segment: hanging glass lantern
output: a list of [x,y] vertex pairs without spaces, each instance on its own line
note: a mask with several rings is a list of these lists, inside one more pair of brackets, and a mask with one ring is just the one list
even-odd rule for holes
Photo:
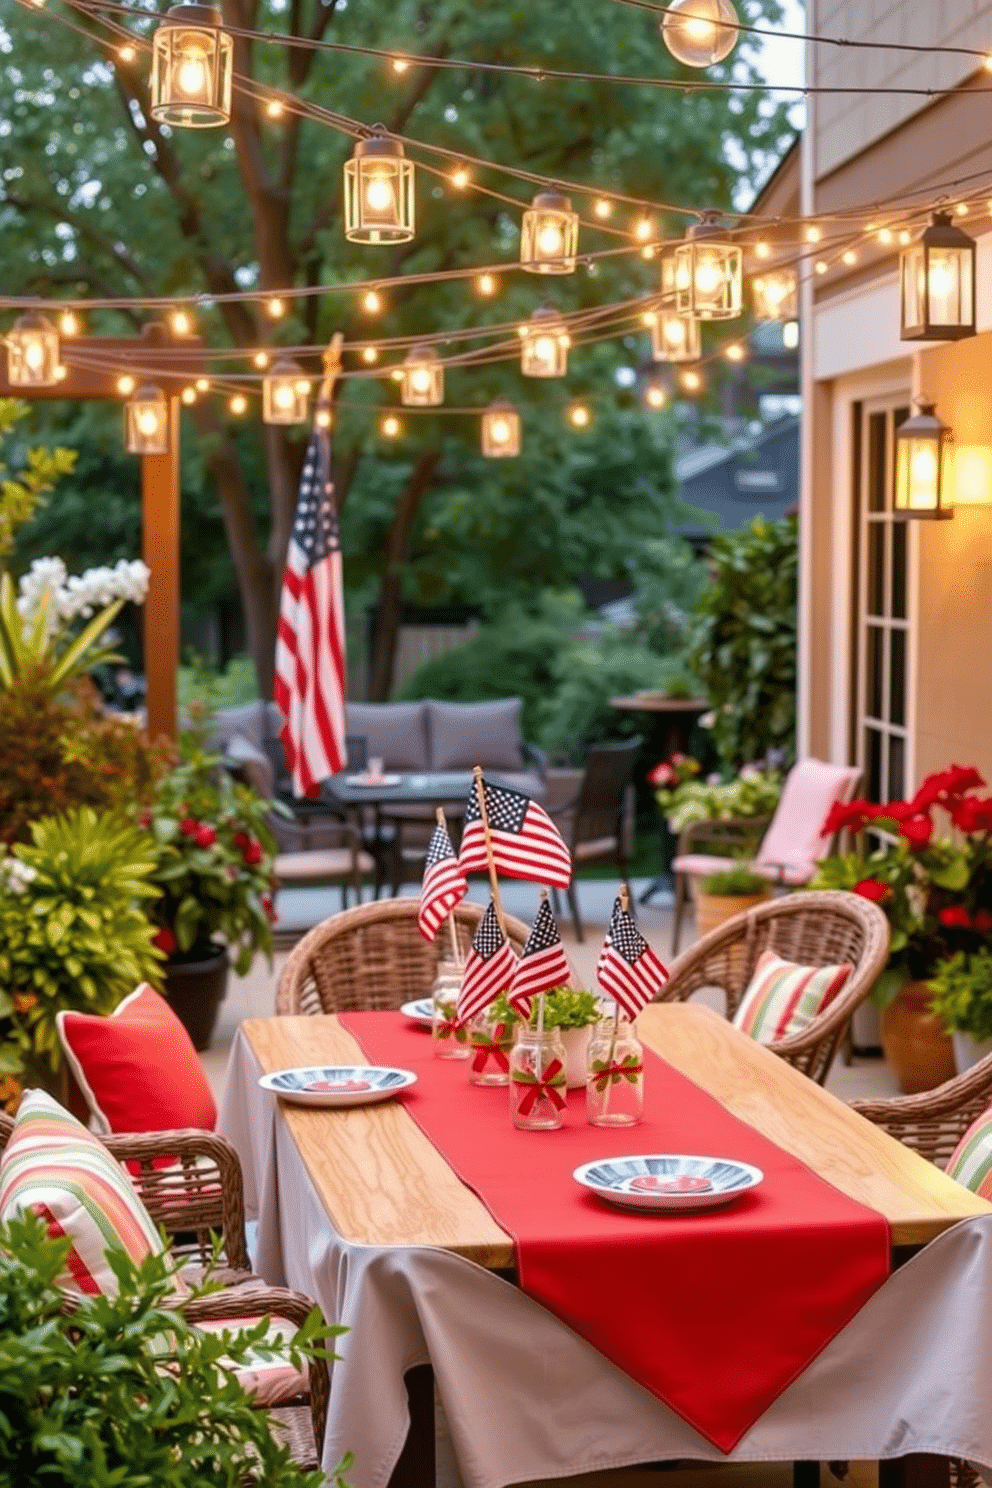
[[955,225],[947,212],[934,212],[930,226],[900,256],[901,302],[901,339],[927,341],[962,339],[976,334],[975,293],[976,244],[974,240]]
[[387,133],[383,126],[376,125],[371,136],[356,143],[352,156],[344,165],[345,235],[348,241],[375,244],[398,243],[412,240],[415,232],[414,164],[405,157],[402,144]]
[[669,0],[661,28],[663,40],[674,57],[686,66],[701,68],[716,64],[728,56],[735,46],[739,33],[738,17],[731,0]]
[[671,309],[659,308],[651,325],[652,355],[655,361],[682,363],[697,361],[701,355],[701,337],[699,321],[694,318],[680,315]]
[[893,508],[896,515],[940,519],[953,517],[953,497],[949,475],[948,447],[952,439],[952,430],[936,416],[934,403],[918,402],[918,412],[902,423],[896,431],[896,456],[895,489]]
[[310,384],[299,365],[290,359],[283,358],[276,362],[263,380],[263,419],[265,423],[288,425],[305,422],[307,417]]
[[676,308],[680,314],[693,316],[702,320],[720,320],[736,318],[742,313],[743,254],[741,247],[727,240],[717,212],[707,212],[701,222],[689,228],[685,241],[675,248]]
[[150,113],[159,122],[181,127],[202,128],[227,124],[230,120],[233,66],[233,39],[222,28],[222,12],[213,6],[194,3],[181,3],[170,7],[154,34]]
[[760,322],[793,321],[798,314],[797,276],[790,270],[771,270],[753,278],[751,282],[755,318]]
[[521,373],[527,376],[548,378],[566,375],[570,340],[563,318],[553,306],[543,305],[533,311],[528,322],[518,327],[521,338]]
[[502,458],[516,456],[520,454],[520,416],[508,400],[495,400],[484,410],[481,420],[481,447],[483,455],[490,458]]
[[564,274],[573,272],[576,264],[579,219],[568,197],[556,192],[543,192],[534,196],[531,207],[523,213],[520,264],[528,271],[549,274]]
[[18,318],[6,339],[8,379],[11,384],[17,386],[50,386],[58,380],[59,354],[59,339],[55,328],[47,318],[35,311]]
[[434,348],[429,345],[420,345],[411,349],[405,358],[403,367],[400,373],[401,385],[401,403],[410,406],[434,406],[442,403],[444,398],[444,368]]
[[661,260],[660,275],[661,300],[663,305],[669,305],[674,303],[676,296],[676,260],[674,251],[665,254]]
[[168,453],[169,447],[169,406],[166,397],[159,388],[150,385],[139,388],[125,405],[125,442],[128,452],[139,455],[155,455]]

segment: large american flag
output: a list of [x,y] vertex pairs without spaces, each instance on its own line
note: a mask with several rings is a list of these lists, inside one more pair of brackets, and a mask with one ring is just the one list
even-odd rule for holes
[[283,576],[276,655],[275,700],[286,721],[281,734],[296,794],[317,795],[320,782],[345,766],[345,642],[341,546],[330,464],[330,441],[327,429],[315,425],[307,449],[301,476],[296,513]]
[[418,913],[418,925],[421,935],[427,940],[433,942],[448,913],[466,896],[468,884],[460,868],[446,825],[439,822],[434,830],[428,846]]
[[628,910],[623,908],[619,895],[614,904],[609,927],[597,962],[597,978],[602,989],[615,999],[625,1013],[632,1018],[655,996],[668,979],[668,972],[639,931]]
[[[570,885],[572,868],[569,850],[551,819],[538,804],[522,793],[483,782],[487,819],[496,869],[505,875],[563,888]],[[488,871],[486,840],[477,793],[474,789],[466,807],[459,859],[463,873]]]
[[572,972],[550,907],[546,899],[542,903],[517,965],[509,992],[509,1003],[525,1018],[529,1017],[532,997],[570,983]]
[[491,900],[488,908],[480,921],[467,958],[457,1001],[456,1014],[459,1024],[467,1023],[511,985],[518,960],[500,926],[494,904]]

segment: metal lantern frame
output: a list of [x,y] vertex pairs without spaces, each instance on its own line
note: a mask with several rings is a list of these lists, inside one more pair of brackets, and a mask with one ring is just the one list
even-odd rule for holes
[[281,425],[298,424],[307,421],[310,392],[310,383],[302,369],[297,363],[286,357],[275,362],[262,381],[263,405],[263,421],[268,424]]
[[216,7],[195,3],[181,3],[170,7],[153,35],[150,114],[158,122],[182,128],[205,128],[227,125],[231,116],[233,65],[233,37],[223,29],[221,11]]
[[976,285],[976,241],[956,226],[947,212],[934,212],[930,226],[900,254],[900,338],[909,341],[942,341],[963,339],[976,335],[975,289]]
[[406,356],[400,374],[400,389],[401,401],[403,405],[424,407],[441,405],[444,400],[444,366],[433,346],[425,345],[413,346]]
[[170,446],[170,421],[168,400],[159,386],[145,385],[137,390],[125,404],[125,444],[129,453],[139,455],[160,455],[168,453]]
[[706,213],[702,221],[690,227],[685,240],[675,248],[676,309],[678,313],[709,321],[735,319],[743,313],[743,252],[740,246],[729,241],[717,213]]
[[562,314],[551,306],[539,306],[519,329],[521,340],[521,373],[526,376],[541,378],[561,377],[567,374],[570,339]]
[[953,498],[951,464],[948,451],[953,439],[952,430],[935,414],[935,404],[919,401],[916,413],[901,424],[895,434],[896,449],[893,512],[897,516],[937,520],[953,518]]
[[578,240],[579,218],[568,197],[558,192],[542,192],[534,196],[531,207],[524,212],[522,222],[520,260],[522,267],[528,271],[545,274],[567,274],[575,271]]
[[672,308],[661,307],[655,312],[651,327],[652,358],[657,362],[688,363],[698,361],[702,355],[700,322],[693,317],[681,315]]
[[660,285],[661,301],[664,306],[673,306],[676,298],[676,281],[677,265],[674,249],[663,254],[660,266]]
[[798,281],[794,271],[783,268],[767,270],[751,279],[751,287],[755,319],[764,322],[786,322],[798,319]]
[[507,400],[494,400],[484,411],[481,418],[481,449],[483,456],[490,458],[507,458],[519,455],[521,444],[521,423],[520,416],[513,404]]
[[54,385],[59,379],[60,354],[58,333],[51,321],[40,313],[32,312],[20,316],[6,337],[8,378],[11,384],[22,387],[42,387]]
[[374,245],[407,242],[415,237],[415,171],[413,162],[405,157],[402,143],[393,137],[380,124],[369,137],[358,141],[343,168],[345,237],[348,241]]
[[663,40],[675,59],[687,67],[702,68],[717,64],[730,54],[737,42],[740,32],[739,20],[732,0],[669,0],[661,26]]

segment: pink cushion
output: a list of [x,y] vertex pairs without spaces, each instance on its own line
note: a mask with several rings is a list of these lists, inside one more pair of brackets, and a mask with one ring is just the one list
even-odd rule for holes
[[831,839],[820,834],[822,824],[835,801],[849,799],[862,773],[856,768],[833,765],[814,759],[806,759],[794,766],[786,779],[778,805],[756,857],[756,866],[784,866],[804,873],[807,878],[812,876],[812,866],[827,855]]
[[100,1134],[157,1131],[185,1127],[213,1130],[216,1123],[216,1107],[208,1081],[188,1033],[165,999],[148,984],[142,984],[107,1017],[67,1011],[57,1013],[58,1034],[68,1063],[91,1112],[93,1129]]

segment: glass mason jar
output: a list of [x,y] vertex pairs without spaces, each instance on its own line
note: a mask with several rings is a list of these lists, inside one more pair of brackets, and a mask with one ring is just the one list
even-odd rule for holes
[[641,1121],[643,1111],[643,1049],[630,1022],[623,1017],[615,1024],[613,1019],[602,1021],[594,1032],[589,1048],[586,1088],[587,1119],[591,1124],[599,1126],[629,1126]]
[[453,962],[443,961],[439,966],[432,992],[432,1037],[433,1051],[436,1057],[450,1059],[468,1059],[470,1052],[468,1027],[456,1024],[456,1010],[462,972]]
[[468,1074],[470,1083],[480,1086],[505,1086],[509,1084],[510,1074],[509,1054],[512,1047],[515,1019],[507,1017],[506,1012],[497,1012],[491,1004],[473,1019],[469,1027],[469,1040],[471,1052]]
[[566,1083],[565,1052],[558,1029],[552,1028],[539,1033],[525,1024],[516,1026],[510,1057],[510,1114],[512,1124],[521,1130],[553,1130],[562,1127],[566,1106]]

